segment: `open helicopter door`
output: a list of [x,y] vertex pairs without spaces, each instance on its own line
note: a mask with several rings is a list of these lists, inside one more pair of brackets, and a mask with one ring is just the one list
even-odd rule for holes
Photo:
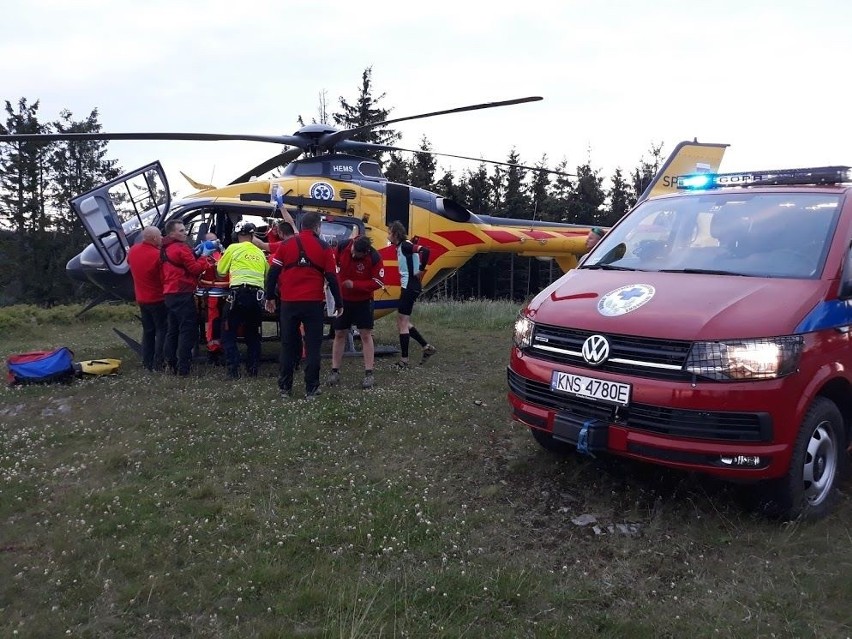
[[127,253],[137,234],[143,227],[156,224],[165,217],[170,205],[170,197],[168,183],[161,165],[158,161],[130,172],[70,200],[72,208],[81,220],[95,247],[109,270],[117,274],[128,273]]

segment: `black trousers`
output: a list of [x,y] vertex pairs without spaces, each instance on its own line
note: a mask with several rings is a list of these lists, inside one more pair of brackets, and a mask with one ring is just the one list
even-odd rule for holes
[[324,328],[325,302],[280,302],[280,328],[281,344],[278,385],[280,390],[288,390],[292,388],[294,371],[298,349],[302,342],[300,334],[300,325],[304,326],[304,337],[305,359],[304,373],[306,392],[311,394],[320,386],[320,373],[321,351]]
[[161,371],[164,367],[164,346],[167,329],[167,321],[168,313],[164,302],[157,303],[139,303],[143,331],[142,336],[142,361],[144,368],[150,371]]
[[187,375],[190,370],[193,349],[197,336],[197,316],[194,295],[191,291],[190,293],[165,294],[165,305],[168,310],[168,325],[164,347],[164,356],[166,363],[180,375]]
[[257,374],[261,353],[262,289],[245,287],[231,290],[228,295],[234,295],[233,304],[226,302],[222,334],[222,341],[229,372],[234,373],[238,372],[240,363],[240,356],[237,344],[237,336],[241,327],[247,348],[246,359],[246,368],[249,374]]

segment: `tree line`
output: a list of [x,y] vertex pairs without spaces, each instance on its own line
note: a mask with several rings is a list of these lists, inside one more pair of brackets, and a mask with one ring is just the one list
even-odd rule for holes
[[[71,283],[64,274],[66,262],[89,244],[88,236],[67,203],[69,199],[119,175],[123,171],[116,159],[109,159],[107,141],[79,141],[0,143],[0,261],[4,266],[0,279],[0,305],[27,303],[43,305],[83,301],[98,294],[90,286]],[[440,168],[429,139],[422,137],[416,153],[374,152],[368,154],[381,163],[387,179],[439,193],[460,203],[479,214],[604,226],[611,226],[632,207],[662,163],[662,145],[652,145],[648,153],[628,174],[617,167],[606,184],[602,170],[593,166],[589,149],[587,161],[571,169],[565,160],[553,165],[545,155],[537,160],[532,171],[516,165],[528,165],[513,147],[502,161],[512,166],[482,164],[458,174]],[[523,300],[562,273],[551,263],[504,254],[476,255],[436,291],[439,295],[459,299],[482,298]],[[326,92],[321,93],[314,122],[352,128],[387,121],[393,109],[384,107],[385,93],[375,93],[371,66],[363,71],[354,101],[339,96],[336,111],[330,111]],[[81,119],[64,109],[56,120],[42,120],[39,102],[22,97],[15,102],[5,101],[5,123],[0,123],[0,133],[100,133],[97,107]],[[379,125],[352,139],[390,146],[402,138],[400,132]],[[551,173],[550,169],[575,177]]]

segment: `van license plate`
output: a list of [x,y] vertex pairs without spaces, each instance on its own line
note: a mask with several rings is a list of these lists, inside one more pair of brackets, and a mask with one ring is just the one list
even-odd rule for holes
[[551,390],[619,405],[626,405],[630,402],[631,384],[608,381],[553,370],[551,381]]

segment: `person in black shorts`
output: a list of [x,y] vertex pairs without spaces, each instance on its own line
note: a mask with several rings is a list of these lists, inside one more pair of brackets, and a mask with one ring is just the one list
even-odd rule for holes
[[410,336],[414,338],[423,348],[421,364],[437,352],[434,346],[428,343],[411,323],[410,319],[415,301],[422,291],[421,278],[429,258],[429,250],[425,246],[417,247],[408,239],[405,228],[398,220],[389,225],[388,239],[397,249],[397,255],[401,289],[398,308],[397,325],[399,333],[401,356],[397,367],[405,370],[408,366]]
[[340,383],[340,371],[347,333],[353,325],[358,328],[361,340],[365,374],[361,388],[368,389],[374,387],[374,378],[373,374],[375,350],[372,331],[374,324],[373,293],[383,287],[384,268],[382,260],[378,252],[373,248],[369,236],[360,236],[352,240],[347,240],[337,247],[338,281],[343,301],[343,314],[332,322],[335,333],[332,351],[332,370],[326,384],[332,386]]

